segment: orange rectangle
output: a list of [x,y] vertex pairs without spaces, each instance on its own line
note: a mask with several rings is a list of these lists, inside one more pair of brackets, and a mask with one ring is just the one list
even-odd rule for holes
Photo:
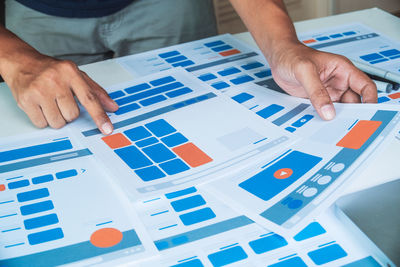
[[391,99],[396,99],[400,98],[400,92],[396,93],[395,93],[388,95]]
[[122,133],[119,133],[111,135],[103,137],[102,136],[102,140],[112,149],[114,149],[130,145],[131,143]]
[[223,56],[228,56],[240,53],[240,51],[236,49],[231,49],[233,50],[229,50],[218,53]]
[[316,40],[314,39],[310,39],[308,40],[303,40],[303,43],[307,44],[316,42]]
[[172,150],[189,165],[192,167],[197,167],[205,164],[212,161],[212,158],[211,158],[196,146],[192,143],[186,143],[186,144],[173,148]]
[[379,127],[382,123],[381,121],[375,121],[361,120],[339,141],[336,145],[341,147],[353,149],[359,149],[371,136]]

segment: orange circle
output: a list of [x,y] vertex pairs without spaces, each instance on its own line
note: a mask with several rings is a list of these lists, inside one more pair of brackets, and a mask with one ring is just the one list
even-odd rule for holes
[[123,236],[123,234],[118,230],[114,228],[105,228],[95,231],[92,235],[91,234],[90,241],[94,246],[102,248],[106,248],[111,247],[116,245],[122,240]]
[[5,189],[6,189],[4,184],[0,184],[0,191],[5,191]]
[[281,169],[280,169],[276,171],[275,170],[274,177],[277,179],[284,179],[288,178],[293,174],[293,170],[289,168],[283,168]]

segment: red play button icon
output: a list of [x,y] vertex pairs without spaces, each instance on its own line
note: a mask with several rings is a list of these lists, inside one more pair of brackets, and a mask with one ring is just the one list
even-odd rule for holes
[[293,174],[293,170],[289,168],[282,168],[280,169],[276,171],[275,170],[274,176],[275,178],[280,179],[284,179],[288,178]]

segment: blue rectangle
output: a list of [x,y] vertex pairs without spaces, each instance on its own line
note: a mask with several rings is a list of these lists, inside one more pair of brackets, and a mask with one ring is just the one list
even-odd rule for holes
[[54,209],[54,205],[53,205],[52,201],[48,200],[46,201],[40,202],[32,204],[26,205],[20,207],[21,214],[24,216],[33,214]]
[[377,53],[370,53],[372,54],[368,54],[366,55],[360,56],[360,58],[366,61],[373,61],[375,60],[384,58],[383,56]]
[[369,256],[362,259],[358,260],[357,260],[353,262],[343,265],[342,267],[382,267],[382,265],[377,262],[372,256]]
[[268,265],[268,267],[307,267],[307,264],[299,257],[294,257],[287,259],[271,265]]
[[243,75],[243,76],[238,77],[229,81],[233,82],[232,83],[236,85],[244,83],[251,81],[255,80],[252,77],[247,75]]
[[268,118],[273,115],[284,109],[284,107],[276,104],[271,104],[273,105],[268,106],[265,108],[257,112],[256,113],[256,114],[265,119]]
[[24,221],[24,225],[26,230],[30,230],[34,229],[51,225],[55,224],[59,222],[57,215],[53,213],[54,214],[50,214],[38,217],[32,218],[25,220]]
[[119,108],[115,113],[116,115],[120,115],[136,110],[140,108],[140,107],[137,103],[133,103],[128,105],[120,107]]
[[246,70],[249,70],[257,68],[264,66],[262,63],[258,62],[252,62],[245,65],[242,65],[241,67]]
[[229,45],[221,45],[223,46],[219,46],[211,48],[213,51],[218,52],[224,51],[227,50],[234,48],[233,47]]
[[178,55],[180,56],[173,57],[166,59],[166,62],[171,63],[179,62],[180,61],[187,60],[187,57],[186,57],[182,55]]
[[293,133],[293,131],[294,133],[297,129],[293,127],[286,127],[285,130],[286,130]]
[[34,184],[38,184],[52,181],[54,180],[53,175],[49,174],[48,175],[44,175],[32,178],[32,183]]
[[347,32],[343,32],[342,34],[346,36],[354,35],[357,33],[353,31],[349,31]]
[[225,69],[221,71],[218,71],[217,73],[222,76],[226,76],[231,75],[236,73],[240,73],[241,72],[238,68],[232,67]]
[[249,242],[249,245],[253,250],[256,254],[260,254],[280,248],[285,246],[288,244],[286,240],[282,237],[276,234],[273,234],[268,236],[257,239]]
[[383,97],[379,97],[377,102],[380,103],[382,103],[390,101],[391,99],[385,96],[381,96]]
[[71,170],[61,171],[63,172],[57,172],[55,175],[57,179],[63,179],[73,177],[78,175],[78,174],[77,170],[73,169],[69,169]]
[[180,159],[176,159],[166,162],[163,163],[159,165],[168,175],[173,175],[178,173],[183,172],[190,169],[189,166]]
[[194,224],[211,219],[216,217],[215,213],[209,208],[205,208],[198,210],[180,215],[179,217],[184,225],[186,226]]
[[176,212],[180,212],[186,210],[201,206],[206,204],[206,202],[202,196],[200,195],[196,195],[178,200],[171,202],[171,205]]
[[285,114],[271,122],[278,126],[280,126],[287,122],[293,118],[298,115],[310,106],[309,104],[302,103],[300,104]]
[[312,222],[301,231],[299,233],[294,236],[294,240],[299,241],[305,240],[322,234],[326,233],[326,230],[317,222]]
[[293,127],[297,127],[297,128],[301,127],[309,121],[315,117],[312,115],[307,114],[305,115],[298,120],[293,123],[292,124]]
[[146,168],[135,170],[135,173],[144,181],[150,181],[162,178],[166,176],[158,167],[154,166],[151,166]]
[[40,188],[42,189],[38,189],[17,194],[17,198],[19,202],[24,202],[42,198],[47,197],[49,196],[49,192],[47,188]]
[[140,127],[137,127],[124,131],[124,133],[129,139],[133,141],[137,141],[151,136],[151,134],[147,129],[142,126],[138,126]]
[[132,169],[136,169],[146,167],[152,165],[152,163],[139,149],[134,146],[130,146],[122,148],[119,149],[115,149],[114,152]]
[[175,264],[177,265],[173,265],[170,267],[202,267],[204,266],[199,259],[193,259],[193,260],[182,262],[184,263]]
[[348,255],[347,254],[343,249],[342,247],[337,244],[333,244],[307,253],[308,255],[315,264],[320,265],[328,263],[344,257]]
[[241,246],[235,246],[230,248],[208,255],[208,258],[213,265],[215,267],[223,266],[236,262],[246,259],[248,256],[244,250]]
[[241,93],[237,95],[232,97],[232,99],[241,104],[242,103],[243,103],[253,98],[254,98],[254,96],[245,92]]
[[119,90],[120,91],[117,91],[109,93],[109,97],[112,99],[115,99],[126,95],[125,94],[123,91]]
[[165,195],[167,199],[171,199],[186,195],[196,192],[197,192],[197,189],[194,187],[190,187],[185,189],[173,192],[172,192],[165,194]]
[[173,91],[166,93],[167,96],[171,98],[177,97],[185,94],[193,92],[194,91],[189,88],[186,87]]
[[154,145],[153,145],[143,148],[142,151],[152,160],[157,163],[163,162],[171,159],[176,158],[176,155],[163,144],[159,143]]
[[115,101],[118,105],[122,105],[147,98],[156,95],[182,87],[183,87],[183,84],[179,82],[174,82],[169,84],[168,84],[152,89],[139,93],[131,95],[118,99]]
[[223,41],[219,40],[211,42],[203,44],[208,47],[212,47],[221,45],[225,44]]
[[160,78],[149,82],[150,84],[154,86],[158,86],[176,81],[172,76],[165,76],[167,77]]
[[16,189],[28,186],[30,185],[30,183],[28,179],[23,179],[25,180],[21,180],[13,182],[8,183],[8,188],[11,189]]
[[188,142],[188,139],[180,133],[177,133],[170,135],[161,139],[161,141],[169,147],[174,147],[181,144]]
[[176,129],[163,119],[160,119],[146,124],[145,125],[155,136],[160,137],[176,132]]
[[139,84],[125,89],[125,92],[129,94],[135,93],[151,88],[151,86],[150,85],[146,83],[141,83],[143,84]]
[[184,61],[172,64],[173,67],[184,67],[189,66],[195,64],[194,62],[190,60],[185,60],[187,61]]
[[139,103],[143,106],[147,106],[157,103],[161,102],[167,99],[165,96],[161,95],[158,95],[141,101]]
[[375,64],[385,62],[390,60],[388,59],[385,58],[377,60],[373,61],[368,62],[371,64]]
[[325,41],[331,39],[329,37],[325,36],[321,37],[314,38],[318,41]]
[[272,73],[270,69],[266,70],[265,70],[255,73],[254,75],[259,78],[264,78],[272,75]]
[[400,55],[395,55],[397,56],[391,56],[390,59],[395,59],[400,58]]
[[387,50],[379,52],[379,54],[384,55],[382,56],[390,57],[395,55],[399,55],[400,53],[400,51],[396,49],[389,49],[391,50]]
[[28,236],[28,240],[30,245],[35,245],[60,239],[64,237],[64,236],[63,232],[61,228],[54,228],[56,229],[52,229],[36,233],[30,234]]
[[[257,174],[239,184],[240,187],[263,200],[267,201],[285,189],[296,181],[320,162],[323,158],[318,157],[298,151],[292,151],[292,152]],[[268,190],[264,189],[268,188]]]
[[213,74],[209,73],[206,74],[200,75],[198,78],[203,81],[208,81],[214,79],[215,79],[218,77]]
[[341,34],[333,34],[329,36],[332,38],[339,38],[344,36]]
[[158,139],[154,137],[151,137],[137,142],[134,144],[139,147],[143,147],[157,143],[158,143]]
[[17,149],[1,152],[0,153],[0,163],[15,160],[36,156],[51,153],[72,149],[72,143],[68,140],[63,140],[59,141],[31,146]]
[[177,51],[170,51],[168,52],[162,53],[158,55],[158,56],[162,58],[166,58],[179,55],[181,54]]
[[230,87],[230,85],[226,83],[221,81],[222,82],[219,82],[211,84],[215,89],[220,90],[225,88]]

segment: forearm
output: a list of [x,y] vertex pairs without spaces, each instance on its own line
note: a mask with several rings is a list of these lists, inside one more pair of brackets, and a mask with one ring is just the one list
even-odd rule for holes
[[230,0],[232,4],[242,19],[254,38],[259,47],[263,52],[265,56],[270,63],[274,61],[272,57],[274,56],[274,52],[282,49],[284,44],[298,44],[298,42],[294,26],[286,10],[285,5],[282,0]]
[[39,52],[29,45],[14,34],[2,26],[0,26],[0,74],[6,81],[17,72],[20,71],[20,66],[25,66],[24,68],[28,67],[31,64],[29,58],[34,58],[41,55]]

